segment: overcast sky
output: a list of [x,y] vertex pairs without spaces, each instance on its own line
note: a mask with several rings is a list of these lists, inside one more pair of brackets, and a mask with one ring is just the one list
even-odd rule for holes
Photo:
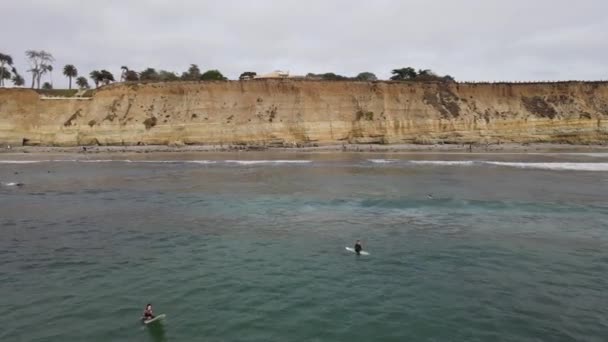
[[375,72],[380,78],[389,78],[391,69],[407,66],[431,69],[441,74],[451,74],[458,80],[527,80],[608,79],[608,0],[381,0],[367,1],[345,0],[254,0],[248,1],[164,0],[39,0],[4,1],[0,29],[0,52],[11,54],[29,87],[31,75],[24,73],[28,65],[23,52],[28,49],[45,49],[56,57],[53,79],[56,88],[68,85],[60,70],[66,63],[74,64],[82,75],[92,70],[106,68],[118,76],[122,64],[139,71],[147,67],[182,72],[193,62],[203,70],[218,69],[230,78],[237,78],[242,71],[268,72],[278,69],[297,74],[332,72],[351,76],[363,71]]

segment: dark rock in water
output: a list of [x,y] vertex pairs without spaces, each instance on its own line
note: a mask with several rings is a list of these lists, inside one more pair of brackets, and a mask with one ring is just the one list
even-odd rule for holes
[[24,183],[16,183],[17,188],[18,187],[21,187],[25,185]]

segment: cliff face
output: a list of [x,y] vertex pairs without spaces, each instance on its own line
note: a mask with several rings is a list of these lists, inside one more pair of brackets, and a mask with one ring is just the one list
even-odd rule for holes
[[608,83],[486,84],[391,83],[387,82],[328,82],[281,80],[256,80],[248,81],[139,84],[119,84],[102,88],[90,100],[60,99],[40,99],[36,92],[25,89],[0,89],[0,143],[13,145],[30,144],[65,146],[98,144],[103,145],[172,144],[241,144],[272,145],[362,143],[438,143],[555,142],[593,144],[608,143]]

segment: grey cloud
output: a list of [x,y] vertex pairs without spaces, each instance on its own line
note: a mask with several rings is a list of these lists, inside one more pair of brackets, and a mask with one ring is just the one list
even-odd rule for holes
[[217,68],[233,79],[246,70],[265,72],[277,69],[290,70],[292,74],[329,71],[352,76],[362,71],[371,71],[383,78],[389,77],[391,69],[404,66],[427,68],[455,76],[458,80],[608,79],[608,23],[605,19],[608,3],[602,0],[541,0],[531,1],[467,0],[351,1],[347,0],[221,1],[136,1],[29,0],[10,3],[6,16],[0,22],[1,52],[12,54],[22,74],[28,68],[23,52],[28,49],[46,49],[56,56],[54,80],[59,87],[68,84],[60,74],[61,66],[70,63],[76,65],[82,75],[93,69],[107,68],[118,75],[121,64],[136,70],[152,67],[181,72],[194,62],[204,69]]

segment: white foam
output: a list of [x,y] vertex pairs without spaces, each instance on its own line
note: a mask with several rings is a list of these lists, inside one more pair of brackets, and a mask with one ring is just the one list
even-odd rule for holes
[[399,160],[393,159],[369,159],[368,161],[372,163],[380,164],[384,164],[393,163],[397,162]]
[[20,160],[0,160],[0,164],[30,164],[44,162],[42,161],[38,161]]
[[242,165],[246,165],[267,164],[305,164],[313,162],[309,160],[227,160],[224,162]]
[[[89,163],[104,163],[117,161],[115,160],[77,160],[78,162]],[[66,159],[65,161],[67,161]]]
[[593,157],[600,158],[608,158],[608,153],[604,152],[597,152],[595,153],[559,153],[560,155],[579,156]]
[[15,186],[18,184],[14,182],[10,182],[8,183],[2,183],[2,185],[7,186]]
[[476,162],[472,161],[435,161],[417,160],[413,160],[408,162],[420,165],[427,165],[446,166],[470,166],[474,164]]
[[608,163],[576,163],[568,162],[562,163],[558,162],[548,163],[537,163],[533,162],[529,163],[519,162],[489,162],[483,162],[490,165],[501,166],[529,169],[557,170],[585,171],[608,171]]
[[217,161],[207,160],[194,160],[190,161],[186,161],[186,163],[199,164],[207,165],[208,164],[213,164],[217,163]]

